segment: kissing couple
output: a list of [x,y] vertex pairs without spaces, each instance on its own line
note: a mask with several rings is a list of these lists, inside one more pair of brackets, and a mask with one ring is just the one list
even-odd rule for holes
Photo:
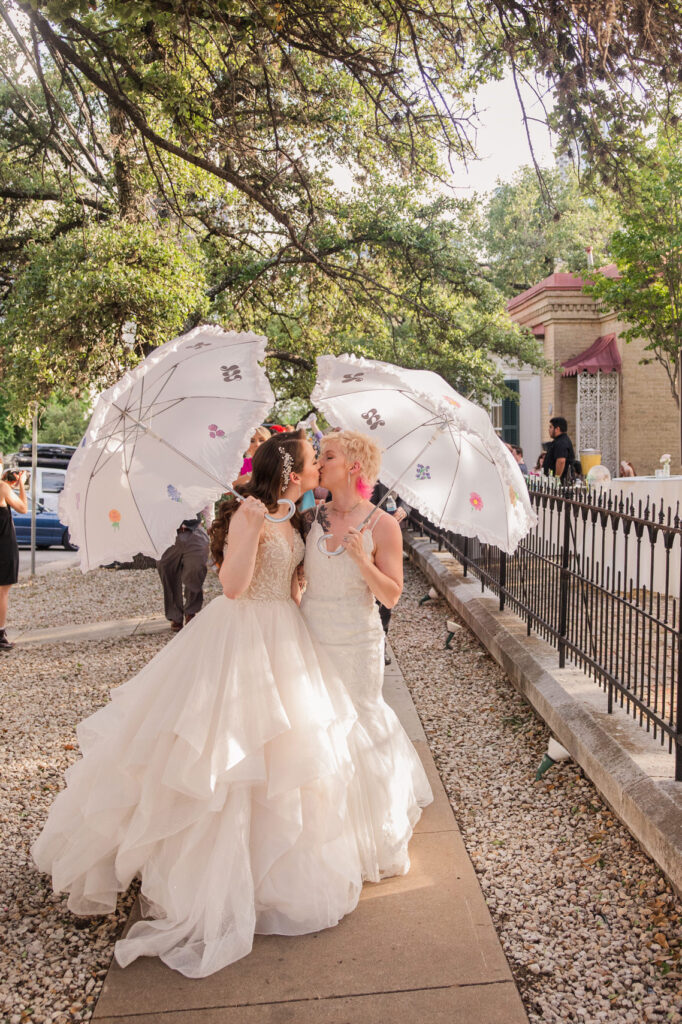
[[[303,431],[276,434],[254,452],[251,479],[239,488],[244,500],[225,499],[211,528],[211,549],[223,590],[135,676],[113,691],[109,703],[77,726],[82,758],[68,771],[66,788],[57,796],[31,853],[39,870],[51,874],[55,892],[69,892],[68,907],[79,916],[112,913],[119,893],[140,877],[142,917],[114,947],[122,967],[141,956],[156,956],[187,977],[202,978],[249,954],[255,934],[297,935],[332,927],[357,904],[363,884],[409,871],[408,843],[422,810],[433,798],[420,759],[394,713],[383,700],[384,638],[377,602],[390,609],[397,603],[403,588],[402,537],[397,522],[368,500],[380,469],[380,448],[363,433],[343,430],[322,437],[319,459]],[[283,523],[266,520],[282,497],[295,502],[320,483],[331,492],[331,499]],[[330,552],[341,545],[345,553],[333,558],[319,541],[326,533]]]

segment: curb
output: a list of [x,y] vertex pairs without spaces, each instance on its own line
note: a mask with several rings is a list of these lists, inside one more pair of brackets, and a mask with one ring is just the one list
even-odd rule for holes
[[682,782],[674,781],[673,757],[620,707],[610,715],[606,712],[606,696],[597,683],[575,668],[558,669],[558,651],[535,635],[527,636],[525,622],[508,611],[500,612],[497,598],[488,591],[481,591],[480,582],[462,575],[462,567],[450,553],[440,552],[430,541],[407,532],[403,541],[412,561],[419,568],[507,674],[515,689],[520,692],[584,771],[611,808],[668,878],[678,894],[682,895]]
[[18,647],[57,642],[74,642],[97,641],[109,639],[168,632],[169,624],[163,615],[151,615],[134,618],[98,621],[62,627],[48,627],[14,633],[13,638]]

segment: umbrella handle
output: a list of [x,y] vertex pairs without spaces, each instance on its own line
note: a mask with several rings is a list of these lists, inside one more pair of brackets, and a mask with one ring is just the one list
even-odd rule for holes
[[331,557],[335,557],[344,553],[345,547],[342,545],[333,551],[329,551],[325,545],[330,534],[324,534],[318,538],[317,545],[319,551]]
[[288,508],[285,515],[278,518],[266,512],[265,517],[268,521],[276,523],[282,523],[288,521],[295,513],[295,503],[289,499],[278,499],[278,505],[283,505],[288,506]]

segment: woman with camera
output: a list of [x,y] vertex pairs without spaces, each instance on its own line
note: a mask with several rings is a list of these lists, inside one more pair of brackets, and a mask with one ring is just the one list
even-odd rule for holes
[[[10,471],[2,472],[2,455],[0,455],[0,650],[10,651],[15,645],[8,640],[5,630],[10,587],[18,581],[19,553],[11,511],[13,509],[21,514],[26,514],[28,508],[25,490],[26,471]],[[18,487],[18,496],[14,491]]]

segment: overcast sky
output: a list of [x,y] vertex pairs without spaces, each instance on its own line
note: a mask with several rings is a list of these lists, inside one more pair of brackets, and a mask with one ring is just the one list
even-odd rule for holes
[[[476,147],[481,159],[460,170],[456,169],[453,178],[453,183],[466,191],[488,191],[494,187],[497,179],[508,181],[519,166],[532,163],[519,102],[510,76],[500,82],[492,82],[482,87],[477,94],[477,105],[480,111],[480,127],[477,132]],[[530,121],[530,126],[536,158],[542,166],[552,166],[554,161],[552,141],[548,129],[543,125]],[[524,94],[528,117],[543,118],[543,112],[535,97],[526,90]]]

